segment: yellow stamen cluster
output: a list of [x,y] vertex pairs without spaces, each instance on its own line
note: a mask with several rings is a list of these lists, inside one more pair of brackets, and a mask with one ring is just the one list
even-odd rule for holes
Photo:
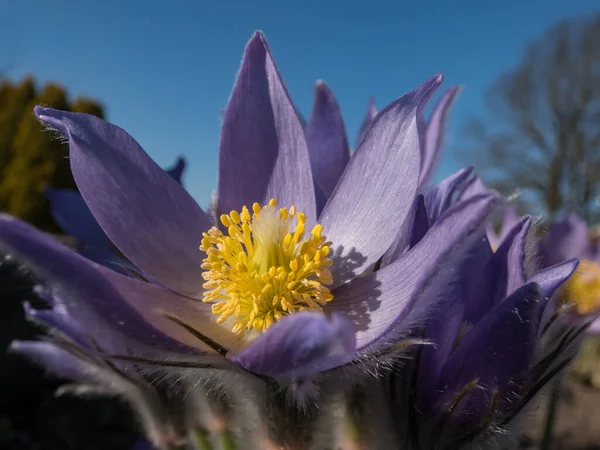
[[576,271],[570,278],[565,286],[564,295],[566,301],[573,304],[577,312],[581,314],[585,314],[593,312],[600,308],[600,266],[596,263],[590,260],[582,259]]
[[326,285],[332,284],[332,276],[329,268],[333,262],[328,258],[331,243],[327,243],[320,224],[315,225],[308,237],[304,238],[306,217],[294,207],[276,209],[276,200],[272,200],[262,208],[257,202],[252,205],[252,216],[247,206],[243,207],[241,213],[234,211],[220,216],[220,220],[227,231],[227,236],[215,226],[204,234],[200,248],[207,255],[202,264],[205,291],[203,302],[212,304],[212,313],[219,316],[217,322],[221,323],[230,318],[234,319],[232,332],[241,334],[252,329],[263,331],[286,315],[297,311],[318,310],[334,298]]

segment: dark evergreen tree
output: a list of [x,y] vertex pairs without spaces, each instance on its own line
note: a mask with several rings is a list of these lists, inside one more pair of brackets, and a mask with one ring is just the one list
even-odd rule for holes
[[40,105],[60,109],[103,116],[102,105],[90,99],[81,97],[69,103],[65,89],[58,84],[48,83],[37,93],[32,78],[28,78],[16,86],[6,81],[0,85],[0,100],[4,100],[0,109],[0,161],[1,165],[0,190],[0,208],[47,231],[60,231],[51,216],[49,203],[44,194],[47,187],[77,189],[71,174],[67,145],[56,136],[44,131],[42,126],[33,114],[33,106]]

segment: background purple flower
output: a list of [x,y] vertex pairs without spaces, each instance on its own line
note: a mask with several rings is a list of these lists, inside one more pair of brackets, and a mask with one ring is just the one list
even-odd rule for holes
[[[535,248],[536,257],[542,267],[549,267],[574,258],[582,260],[579,267],[562,291],[561,298],[558,303],[562,305],[572,302],[574,315],[596,313],[600,304],[600,255],[598,251],[598,240],[594,236],[587,223],[573,213],[567,213],[564,217],[549,224]],[[494,249],[506,239],[511,229],[520,218],[512,208],[504,208],[504,220],[498,234],[488,227],[488,237]],[[587,331],[596,334],[599,330],[600,322],[595,321]]]
[[459,440],[490,432],[495,426],[507,427],[552,377],[562,370],[575,355],[578,343],[588,323],[584,319],[565,328],[556,321],[556,304],[552,301],[557,291],[576,269],[577,262],[572,260],[534,272],[530,263],[536,248],[530,244],[533,238],[530,218],[524,218],[509,231],[500,247],[493,253],[484,232],[471,249],[470,255],[457,265],[453,279],[446,284],[446,290],[440,293],[439,308],[435,317],[424,328],[423,338],[430,340],[434,345],[424,347],[418,357],[416,402],[426,420],[436,416],[438,423],[452,424],[452,427],[428,429],[434,440]]

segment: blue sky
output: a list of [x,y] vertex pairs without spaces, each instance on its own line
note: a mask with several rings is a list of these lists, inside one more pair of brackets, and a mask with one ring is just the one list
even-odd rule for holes
[[279,68],[295,102],[307,117],[310,112],[314,82],[321,77],[333,89],[341,106],[352,143],[370,95],[374,95],[378,107],[407,92],[433,73],[444,72],[448,84],[461,84],[466,86],[451,114],[446,150],[437,179],[461,167],[452,150],[460,144],[461,126],[468,117],[481,114],[484,91],[500,73],[516,64],[525,45],[561,18],[582,16],[600,9],[597,0],[506,0],[498,3],[472,0],[432,0],[419,2],[371,0],[322,1],[308,0],[301,2],[264,0],[211,2],[199,0],[155,1],[92,0],[18,1],[0,0],[0,68],[7,68],[11,78],[33,73],[40,81],[54,80],[67,86],[70,93],[96,97],[105,103],[109,120],[128,130],[160,165],[168,165],[181,153],[190,162],[183,182],[201,205],[206,205],[216,182],[220,111],[226,104],[246,41],[256,29],[264,30]]

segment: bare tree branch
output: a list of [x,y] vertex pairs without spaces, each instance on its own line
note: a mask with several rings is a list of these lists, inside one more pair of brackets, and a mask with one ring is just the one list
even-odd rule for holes
[[473,160],[486,181],[507,196],[517,191],[522,192],[520,200],[532,212],[555,216],[567,210],[576,212],[588,220],[600,221],[600,140],[600,14],[589,19],[561,22],[549,30],[540,40],[533,43],[527,48],[518,67],[500,76],[489,89],[486,100],[489,118],[469,121],[465,129],[468,144],[461,152],[471,164]]

